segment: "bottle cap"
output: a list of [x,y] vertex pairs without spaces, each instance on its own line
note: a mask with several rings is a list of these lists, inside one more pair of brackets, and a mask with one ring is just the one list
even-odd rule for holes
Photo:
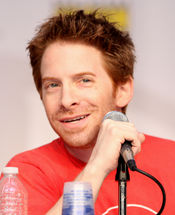
[[2,171],[3,174],[18,174],[18,167],[4,167]]

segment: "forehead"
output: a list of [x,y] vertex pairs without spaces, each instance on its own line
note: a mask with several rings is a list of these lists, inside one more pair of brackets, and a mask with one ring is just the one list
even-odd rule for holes
[[92,70],[99,71],[104,70],[103,65],[103,59],[102,54],[99,50],[94,47],[80,43],[62,42],[58,41],[51,44],[47,47],[43,55],[41,63],[41,74],[47,70],[51,71],[53,69],[58,71],[60,69],[64,70],[65,72],[69,70],[69,72],[72,71],[81,72],[85,70]]

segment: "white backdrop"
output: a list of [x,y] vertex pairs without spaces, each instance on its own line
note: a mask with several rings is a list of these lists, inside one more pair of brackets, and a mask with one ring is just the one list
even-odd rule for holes
[[[49,126],[38,94],[35,89],[28,60],[26,49],[27,43],[33,36],[35,27],[51,14],[53,14],[55,4],[61,1],[51,0],[14,0],[0,0],[0,98],[1,103],[0,120],[0,138],[1,142],[0,159],[0,170],[4,166],[9,159],[15,154],[44,144],[52,140],[56,135]],[[175,106],[175,71],[175,44],[174,40],[175,36],[175,0],[145,0],[147,1],[134,0],[130,1],[122,1],[130,4],[130,16],[131,34],[134,40],[136,46],[137,60],[135,71],[135,96],[128,109],[128,114],[130,121],[134,122],[139,130],[146,133],[175,140],[175,118],[174,114]],[[107,4],[113,1],[103,1]],[[114,2],[122,2],[116,0]]]

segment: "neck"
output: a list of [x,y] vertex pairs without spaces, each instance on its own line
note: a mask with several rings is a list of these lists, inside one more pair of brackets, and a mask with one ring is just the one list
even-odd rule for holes
[[82,148],[70,147],[69,145],[65,144],[65,147],[69,153],[78,159],[86,163],[87,163],[91,155],[93,148],[94,147],[88,148]]

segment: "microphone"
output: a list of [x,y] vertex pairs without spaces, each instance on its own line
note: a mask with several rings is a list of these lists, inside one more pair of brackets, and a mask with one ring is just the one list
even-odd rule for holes
[[[126,164],[127,162],[128,167],[133,171],[137,168],[136,165],[134,158],[133,152],[131,146],[131,142],[126,140],[125,141],[122,145],[120,153],[122,156],[125,162]],[[105,115],[103,120],[110,119],[116,121],[130,122],[129,121],[125,114],[122,113],[117,111],[113,111],[109,112]]]

